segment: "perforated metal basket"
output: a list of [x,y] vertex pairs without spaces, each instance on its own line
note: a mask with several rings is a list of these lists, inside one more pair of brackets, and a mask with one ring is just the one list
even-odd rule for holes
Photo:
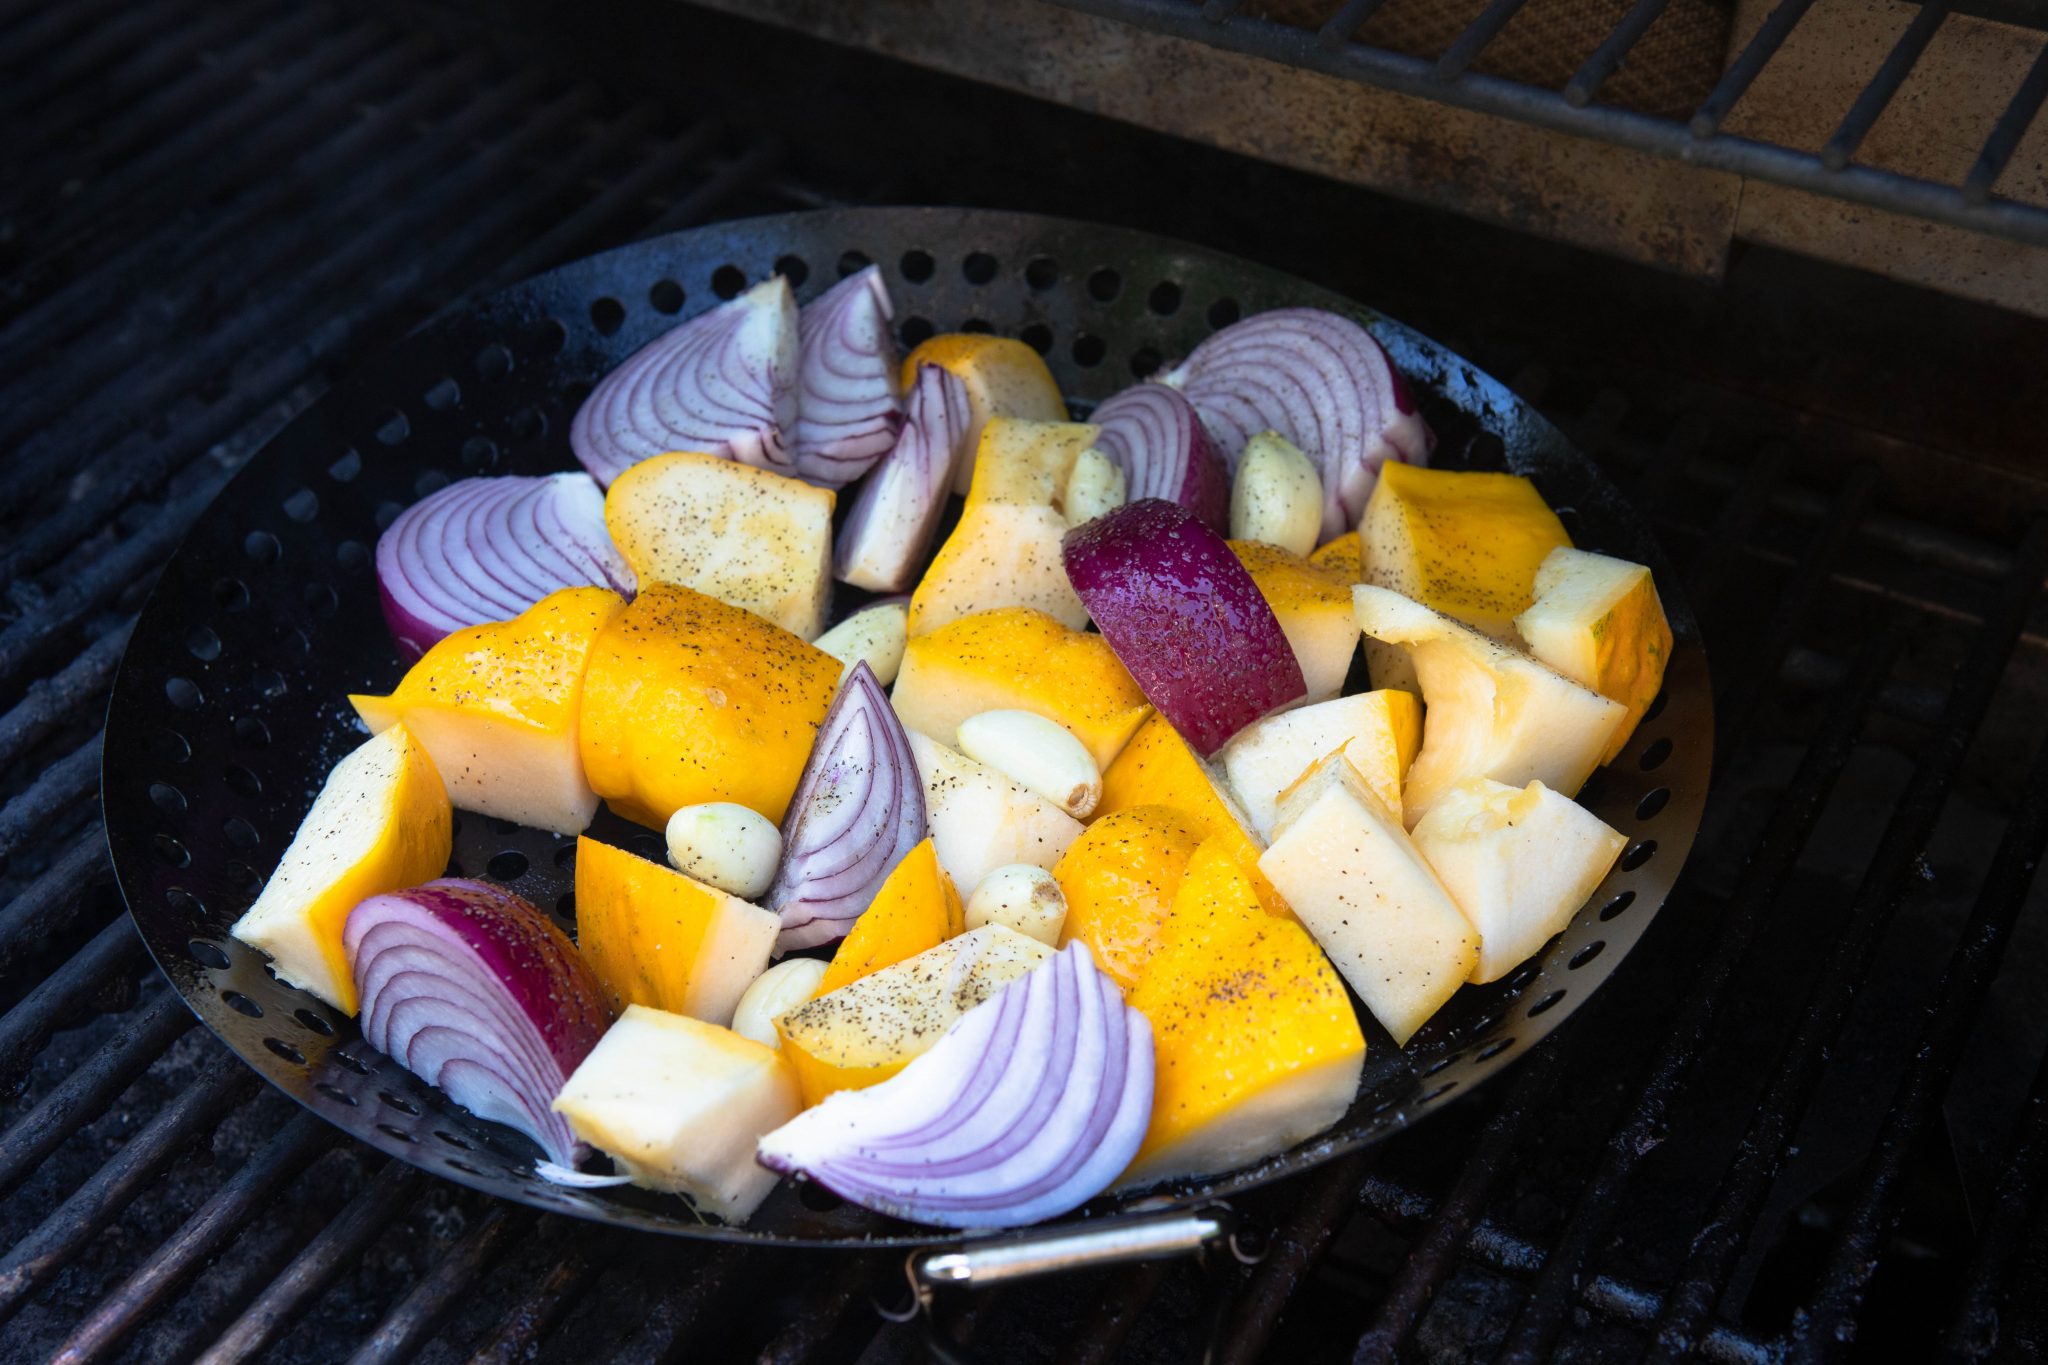
[[[1558,431],[1500,384],[1424,336],[1298,279],[1210,251],[1124,230],[1025,215],[935,208],[793,213],[657,238],[564,267],[436,320],[339,384],[258,454],[197,523],[143,610],[117,680],[105,735],[104,807],[118,880],[150,952],[202,1020],[275,1086],[365,1142],[440,1176],[540,1207],[633,1227],[753,1243],[932,1246],[957,1239],[876,1216],[786,1181],[744,1229],[700,1219],[683,1200],[634,1190],[564,1190],[533,1175],[534,1148],[521,1136],[475,1118],[368,1046],[348,1018],[270,976],[262,956],[227,934],[279,857],[333,762],[362,739],[345,693],[388,690],[404,672],[380,617],[371,559],[377,535],[407,503],[465,475],[571,469],[568,422],[594,380],[653,336],[777,270],[807,299],[870,261],[882,264],[906,344],[940,330],[996,330],[1038,346],[1078,410],[1104,399],[1236,318],[1291,304],[1336,309],[1369,325],[1420,394],[1445,466],[1509,469],[1532,477],[1580,545],[1651,565],[1678,641],[1664,695],[1624,752],[1589,784],[1581,800],[1630,839],[1624,857],[1563,934],[1505,982],[1464,989],[1402,1050],[1366,1021],[1370,1046],[1361,1093],[1342,1123],[1319,1138],[1242,1171],[1094,1204],[1064,1222],[1129,1240],[1158,1225],[1144,1211],[1190,1210],[1369,1143],[1416,1122],[1514,1061],[1582,1004],[1635,945],[1684,862],[1702,817],[1712,745],[1711,699],[1697,625],[1676,579],[1640,518]],[[453,871],[503,882],[570,925],[573,841],[459,812]],[[602,814],[592,834],[660,858],[659,836]]]

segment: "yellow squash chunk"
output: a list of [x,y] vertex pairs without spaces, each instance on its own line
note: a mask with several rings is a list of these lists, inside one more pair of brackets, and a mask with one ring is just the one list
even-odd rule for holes
[[1422,709],[1413,693],[1395,689],[1380,689],[1268,715],[1242,731],[1217,755],[1229,787],[1261,838],[1270,839],[1284,795],[1326,755],[1341,751],[1391,812],[1400,817],[1402,780],[1421,743]]
[[578,839],[575,869],[575,897],[578,949],[606,987],[615,1008],[637,1004],[726,1026],[746,988],[765,970],[780,930],[779,916],[630,852],[583,837]]
[[1013,606],[964,617],[908,641],[890,700],[906,727],[951,745],[962,720],[989,710],[1027,710],[1046,717],[1067,728],[1087,747],[1100,769],[1108,767],[1153,709],[1103,636],[1072,629],[1040,610]]
[[606,522],[614,542],[642,586],[657,582],[686,587],[760,615],[804,639],[815,639],[823,630],[830,597],[831,526],[836,494],[796,478],[700,452],[677,452],[640,461],[619,474],[606,495]]
[[1536,658],[1567,677],[1627,707],[1627,719],[1618,727],[1601,762],[1610,762],[1620,752],[1660,690],[1674,640],[1649,569],[1630,562],[1574,549],[1558,548],[1547,555],[1536,575],[1534,604],[1516,619],[1516,627]]
[[1312,552],[1308,558],[1311,563],[1341,575],[1347,583],[1354,584],[1364,579],[1361,537],[1354,531],[1336,537]]
[[697,1207],[733,1223],[743,1223],[779,1181],[753,1158],[758,1139],[795,1116],[802,1106],[794,1073],[775,1049],[697,1019],[636,1005],[628,1007],[574,1072],[553,1104],[579,1137],[609,1154],[636,1185],[688,1195]]
[[651,583],[599,634],[585,678],[579,749],[590,786],[620,814],[660,831],[682,806],[725,800],[743,805],[778,823],[785,812],[840,677],[841,662],[755,615],[688,589]]
[[980,438],[975,475],[957,526],[936,555],[911,597],[908,628],[912,638],[974,613],[1010,606],[1036,607],[1076,630],[1086,625],[1089,616],[1067,579],[1060,544],[1070,524],[1061,502],[1077,457],[1092,445],[1100,429],[1086,424],[998,418],[989,422]]
[[1343,983],[1300,925],[1262,913],[1256,891],[1230,848],[1210,841],[1190,860],[1166,925],[1164,946],[1149,960],[1129,1000],[1152,1024],[1155,1048],[1155,1093],[1151,1122],[1143,1146],[1119,1183],[1126,1186],[1224,1171],[1281,1151],[1336,1124],[1356,1096],[1366,1045]]
[[1313,703],[1338,696],[1361,639],[1350,597],[1351,582],[1337,572],[1320,567],[1277,546],[1257,541],[1233,540],[1230,546],[1271,608],[1300,665],[1307,688],[1304,700]]
[[626,604],[616,592],[594,586],[554,592],[508,622],[477,625],[443,637],[413,666],[390,696],[352,695],[350,701],[373,734],[400,722],[432,756],[454,806],[560,834],[581,833],[594,815],[598,799],[585,778],[578,742],[584,672],[597,635]]
[[889,875],[838,948],[813,994],[824,995],[904,960],[964,932],[964,909],[953,883],[937,862],[932,839],[927,838],[913,848]]
[[1260,866],[1286,896],[1297,917],[1397,1044],[1403,1044],[1468,979],[1478,960],[1479,937],[1401,825],[1341,754],[1325,758],[1283,803],[1273,842]]
[[820,995],[774,1020],[782,1039],[781,1051],[796,1071],[806,1107],[837,1090],[862,1088],[886,1080],[932,1047],[959,1017],[1050,957],[1051,948],[1001,925],[991,924],[960,935],[833,992]]
[[[969,406],[969,426],[961,447],[971,453],[979,450],[981,433],[991,418],[1007,417],[1046,422],[1063,422],[1069,415],[1055,380],[1038,353],[1022,341],[980,333],[939,334],[924,341],[905,358],[901,372],[901,387],[909,393],[920,364],[934,364],[954,374],[965,385]],[[971,454],[955,469],[954,493],[968,492],[976,464]]]
[[451,812],[443,781],[426,749],[401,725],[392,725],[365,742],[336,764],[260,895],[231,929],[235,936],[269,954],[277,978],[308,991],[352,1016],[359,1002],[341,937],[347,913],[363,899],[430,881],[446,871],[452,840]]
[[[1395,591],[1500,641],[1514,641],[1514,618],[1532,603],[1536,570],[1550,550],[1571,544],[1564,528],[1528,479],[1503,473],[1450,471],[1402,464],[1389,475],[1384,468],[1359,527],[1364,569],[1360,581]],[[1413,674],[1402,652],[1368,640],[1365,651],[1374,686],[1416,688]]]
[[1219,838],[1231,848],[1259,891],[1261,901],[1272,914],[1287,915],[1287,905],[1257,866],[1262,848],[1249,819],[1227,791],[1221,780],[1162,716],[1150,717],[1104,774],[1102,795],[1095,812],[1097,819],[1140,806],[1168,806],[1181,812],[1204,839]]
[[1189,816],[1165,806],[1137,806],[1094,821],[1053,869],[1068,906],[1058,946],[1079,940],[1089,944],[1099,968],[1128,993],[1157,948],[1187,865],[1203,837]]

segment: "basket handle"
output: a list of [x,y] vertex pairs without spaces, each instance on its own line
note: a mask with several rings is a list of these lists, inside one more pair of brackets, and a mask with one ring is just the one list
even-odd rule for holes
[[1225,1205],[1211,1205],[1200,1208],[1135,1215],[1103,1222],[1100,1226],[1066,1227],[962,1243],[952,1248],[913,1255],[908,1266],[912,1286],[920,1301],[927,1300],[932,1290],[941,1286],[978,1288],[1025,1278],[1140,1260],[1192,1254],[1220,1241],[1229,1241],[1234,1255],[1244,1255],[1235,1245],[1235,1216]]

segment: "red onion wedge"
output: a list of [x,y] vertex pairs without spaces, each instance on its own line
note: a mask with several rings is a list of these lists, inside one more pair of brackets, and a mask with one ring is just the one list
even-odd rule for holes
[[601,987],[568,938],[537,909],[510,891],[478,881],[450,878],[366,899],[350,910],[342,937],[359,995],[364,1039],[480,1117],[505,1124],[533,1137],[551,1162],[571,1167],[588,1151],[550,1106],[566,1081],[611,1022]]
[[1290,308],[1261,313],[1225,327],[1200,344],[1164,381],[1184,392],[1234,467],[1246,443],[1261,431],[1274,430],[1315,460],[1324,485],[1324,541],[1355,528],[1386,459],[1425,464],[1436,441],[1383,349],[1361,325],[1324,309]]
[[845,280],[800,310],[796,417],[790,440],[798,476],[831,489],[845,486],[866,472],[894,446],[903,415],[896,388],[899,363],[889,322],[894,314],[879,267],[872,265]]
[[638,460],[676,451],[700,451],[787,473],[794,461],[786,439],[797,417],[798,313],[787,281],[778,275],[653,340],[605,376],[578,411],[570,430],[570,444],[579,461],[604,486]]
[[1128,482],[1127,499],[1161,498],[1180,504],[1217,532],[1227,531],[1231,488],[1230,474],[1225,461],[1188,398],[1178,390],[1162,384],[1141,384],[1120,392],[1096,408],[1088,419],[1101,428],[1095,445],[1123,471]]
[[842,581],[874,592],[904,592],[916,584],[949,494],[954,464],[960,458],[971,420],[967,387],[956,375],[936,365],[920,364],[907,403],[905,423],[891,450],[863,485],[837,537],[834,574]]
[[1133,502],[1064,535],[1063,561],[1071,586],[1148,700],[1204,758],[1213,754],[1237,732],[1272,711],[1306,695],[1305,677],[1270,606],[1227,542],[1182,506],[1160,498]]
[[783,824],[783,858],[762,904],[783,918],[777,953],[843,939],[901,859],[927,835],[927,822],[922,783],[907,736],[881,686],[864,660],[847,673],[822,723]]
[[537,477],[472,478],[455,482],[406,509],[380,536],[376,550],[377,579],[384,616],[403,656],[414,660],[447,634],[474,625],[511,618],[558,589],[600,585],[631,595],[635,577],[616,549],[605,526],[603,494],[589,475],[579,472]]
[[1154,1059],[1150,1024],[1097,969],[1085,943],[1076,942],[962,1017],[935,1046],[888,1080],[866,1089],[841,1091],[760,1139],[756,1158],[775,1171],[805,1174],[851,1202],[896,1217],[951,1228],[993,1228],[1025,1224],[1067,1213],[1106,1188],[1132,1160],[1144,1137],[1152,1107]]

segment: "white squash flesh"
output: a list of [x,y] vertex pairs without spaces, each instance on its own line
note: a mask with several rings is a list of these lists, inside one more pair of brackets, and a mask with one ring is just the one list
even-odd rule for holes
[[971,897],[983,878],[997,867],[1024,863],[1050,870],[1083,830],[1081,824],[1057,806],[992,768],[913,730],[908,736],[925,788],[928,825],[938,860],[964,900]]

